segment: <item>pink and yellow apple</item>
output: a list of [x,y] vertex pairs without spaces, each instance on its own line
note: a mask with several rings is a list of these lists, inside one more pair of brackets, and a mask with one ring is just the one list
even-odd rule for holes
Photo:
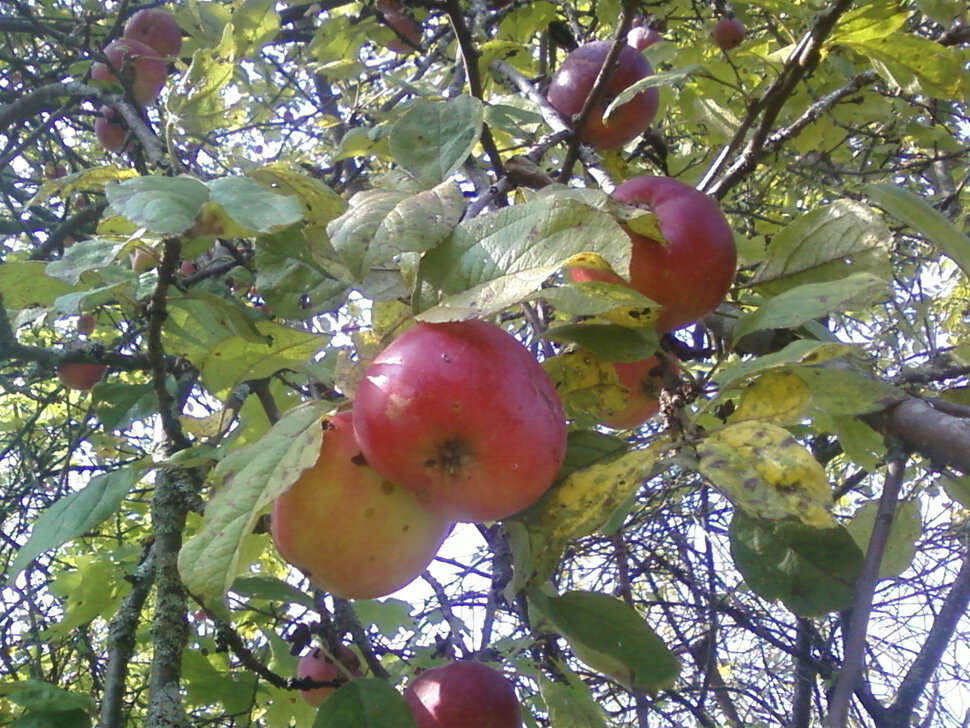
[[129,82],[134,101],[143,106],[148,105],[157,98],[167,79],[167,69],[166,64],[157,51],[136,40],[122,38],[114,41],[104,48],[103,52],[109,63],[98,62],[92,65],[91,75],[92,79],[113,83],[120,83],[117,72]]
[[302,473],[297,481],[273,503],[270,532],[277,550],[286,561],[305,572],[315,586],[338,597],[357,599],[377,598],[395,591],[416,578],[430,563],[451,527],[450,522],[427,511],[413,494],[389,481],[366,463],[355,438],[351,412],[341,412],[324,420],[323,444],[316,464]]
[[131,16],[124,27],[123,35],[125,39],[137,41],[153,49],[164,58],[170,59],[178,56],[182,46],[182,31],[174,17],[169,13],[159,9],[147,8],[138,11]]

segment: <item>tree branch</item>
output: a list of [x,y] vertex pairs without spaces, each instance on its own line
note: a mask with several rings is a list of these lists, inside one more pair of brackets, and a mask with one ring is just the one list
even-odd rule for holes
[[888,540],[905,472],[905,457],[896,453],[890,460],[864,562],[855,587],[855,593],[845,637],[843,664],[830,697],[828,713],[822,724],[824,728],[845,728],[852,695],[863,673],[868,625],[879,569]]

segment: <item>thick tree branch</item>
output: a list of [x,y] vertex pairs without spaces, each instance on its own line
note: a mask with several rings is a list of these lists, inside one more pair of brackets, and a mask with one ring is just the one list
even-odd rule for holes
[[855,586],[855,592],[845,636],[844,653],[842,666],[829,700],[828,712],[822,724],[824,728],[845,728],[852,696],[863,673],[868,626],[879,569],[886,547],[905,473],[905,457],[898,454],[890,458],[885,480],[863,565]]

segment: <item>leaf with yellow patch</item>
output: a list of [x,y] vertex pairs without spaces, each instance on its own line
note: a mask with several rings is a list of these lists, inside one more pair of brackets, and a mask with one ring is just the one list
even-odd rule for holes
[[731,422],[739,422],[745,420],[756,420],[782,425],[797,423],[802,417],[810,401],[810,390],[804,380],[795,374],[784,371],[769,371],[755,379],[743,392],[737,407],[731,417]]

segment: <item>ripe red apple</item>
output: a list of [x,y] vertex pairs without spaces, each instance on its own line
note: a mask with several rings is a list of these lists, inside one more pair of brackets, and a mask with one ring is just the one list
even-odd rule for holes
[[113,83],[119,83],[116,71],[121,73],[130,83],[132,94],[135,101],[143,106],[155,101],[166,81],[167,75],[166,64],[157,51],[139,41],[122,38],[111,42],[103,51],[110,64],[95,63],[92,67],[91,75],[92,79]]
[[520,728],[522,724],[519,704],[513,684],[498,671],[480,662],[460,661],[425,671],[409,683],[404,692],[404,697],[413,715],[418,728]]
[[656,356],[633,362],[615,362],[614,366],[621,384],[628,389],[629,393],[624,408],[604,419],[602,424],[614,429],[625,429],[640,426],[656,414],[660,408],[659,395],[664,383],[665,367],[672,366],[675,373],[680,369],[669,355],[665,362]]
[[131,16],[124,27],[123,38],[138,41],[158,52],[163,58],[173,58],[178,56],[182,46],[182,31],[174,17],[164,10],[147,8],[139,11]]
[[746,34],[746,30],[744,26],[737,18],[731,17],[723,17],[715,25],[711,33],[714,43],[723,51],[728,51],[734,49],[742,43]]
[[473,320],[447,323],[418,323],[399,336],[366,368],[354,399],[354,424],[361,450],[370,465],[390,480],[414,492],[430,510],[450,520],[472,522],[502,519],[531,504],[549,488],[564,458],[566,430],[563,411],[552,383],[531,353],[511,335],[492,323]]
[[89,335],[94,331],[96,324],[94,316],[89,313],[83,313],[78,318],[76,329],[79,334],[85,335]]
[[102,106],[99,110],[99,115],[95,121],[94,126],[95,135],[106,151],[119,152],[124,148],[128,132],[127,128],[117,121],[120,117],[115,109],[108,106]]
[[656,29],[641,26],[637,26],[630,29],[627,36],[627,44],[638,51],[642,51],[646,48],[664,39]]
[[323,444],[316,464],[303,472],[297,481],[273,503],[270,529],[276,548],[285,560],[307,573],[313,585],[338,597],[358,599],[376,598],[397,590],[416,578],[429,564],[450,529],[451,523],[427,511],[412,493],[391,483],[366,464],[355,439],[351,412],[342,412],[324,421]]
[[[613,197],[621,202],[650,209],[656,214],[666,245],[628,230],[632,243],[629,285],[663,307],[655,326],[661,332],[672,331],[693,324],[711,312],[724,298],[734,279],[736,263],[736,250],[732,231],[718,205],[714,200],[690,185],[668,177],[639,176],[624,182],[614,190]],[[573,281],[589,280],[624,283],[620,277],[610,272],[583,268],[571,268],[568,273]]]
[[[660,102],[657,88],[646,89],[616,109],[606,122],[602,114],[612,99],[635,82],[652,74],[652,68],[639,52],[630,46],[624,46],[620,52],[616,67],[606,88],[606,93],[598,108],[594,110],[582,134],[582,140],[598,149],[610,149],[620,147],[642,134],[655,117]],[[569,119],[580,112],[612,45],[612,41],[595,41],[581,46],[569,53],[554,75],[548,93],[548,100],[553,107]]]
[[180,264],[179,271],[182,275],[189,276],[197,272],[197,267],[194,262],[187,260],[183,260]]
[[69,388],[81,391],[88,391],[103,378],[107,370],[107,366],[102,364],[84,363],[69,363],[60,365],[57,369],[57,375],[61,382]]
[[[315,681],[324,682],[334,681],[340,678],[346,678],[345,672],[324,656],[318,648],[309,654],[304,656],[299,660],[296,674],[297,678],[309,678]],[[327,687],[323,686],[300,691],[302,699],[311,706],[318,707],[324,702],[336,691],[337,687]],[[354,676],[362,676],[359,667],[359,660],[354,652],[344,646],[341,650],[340,660]]]

